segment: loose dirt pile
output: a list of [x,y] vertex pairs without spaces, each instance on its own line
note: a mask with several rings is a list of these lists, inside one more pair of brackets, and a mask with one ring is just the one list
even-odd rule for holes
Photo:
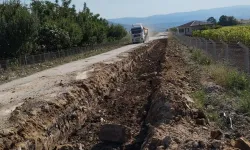
[[199,70],[194,65],[190,64],[185,53],[185,48],[173,41],[170,41],[165,57],[165,64],[162,65],[161,81],[158,89],[151,98],[152,102],[146,121],[148,128],[148,135],[141,149],[155,149],[159,150],[170,149],[230,149],[231,146],[224,140],[221,132],[211,121],[210,123],[203,111],[194,108],[194,102],[192,98],[190,98],[192,92],[196,91],[199,86]]
[[[76,150],[137,150],[141,149],[145,150],[186,149],[233,149],[230,142],[218,128],[215,124],[210,121],[202,110],[195,109],[195,103],[191,97],[190,94],[198,89],[200,78],[198,69],[195,65],[190,64],[184,51],[185,49],[173,40],[161,39],[152,42],[130,53],[129,56],[116,63],[96,65],[93,73],[90,78],[83,80],[79,80],[69,84],[61,84],[61,86],[66,86],[71,87],[72,91],[60,94],[57,100],[50,102],[45,101],[35,102],[28,101],[14,111],[10,120],[13,126],[0,133],[0,149],[18,149],[31,150],[35,149]],[[114,128],[118,134],[112,135],[109,127]]]
[[[66,86],[73,90],[64,93],[60,93],[57,99],[53,101],[36,101],[28,100],[21,106],[16,108],[9,121],[13,125],[0,133],[0,149],[12,149],[16,148],[29,149],[53,149],[58,145],[68,143],[69,137],[73,137],[73,133],[81,129],[84,125],[89,126],[88,123],[95,118],[95,115],[99,115],[96,113],[103,113],[102,107],[108,107],[112,108],[112,106],[104,106],[105,101],[109,99],[110,95],[115,91],[119,91],[133,89],[133,86],[128,88],[129,83],[125,82],[130,82],[131,78],[135,78],[139,71],[146,72],[141,69],[138,69],[150,55],[155,46],[161,46],[165,41],[154,41],[131,52],[128,57],[124,58],[120,61],[110,64],[102,64],[96,65],[91,77],[85,80],[79,80],[70,84],[60,84],[60,86]],[[126,107],[125,109],[116,111],[127,111]],[[118,103],[117,105],[123,107],[122,104]],[[133,111],[133,105],[129,110]],[[95,112],[98,109],[102,111]],[[88,143],[85,149],[88,149]],[[123,88],[123,84],[127,86]],[[113,111],[109,110],[110,114]],[[159,55],[157,53],[157,60]],[[153,67],[156,65],[152,63]],[[142,88],[139,85],[138,88]],[[122,87],[119,90],[118,87]],[[89,144],[95,143],[93,142]]]

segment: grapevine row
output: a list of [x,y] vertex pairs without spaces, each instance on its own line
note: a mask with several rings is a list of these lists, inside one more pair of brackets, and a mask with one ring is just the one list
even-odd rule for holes
[[228,43],[234,43],[241,42],[247,46],[250,46],[250,26],[232,26],[230,27],[224,27],[217,29],[211,29],[198,31],[198,30],[193,32],[193,36],[199,37],[203,37],[207,39],[211,39],[216,41],[221,40],[222,40]]

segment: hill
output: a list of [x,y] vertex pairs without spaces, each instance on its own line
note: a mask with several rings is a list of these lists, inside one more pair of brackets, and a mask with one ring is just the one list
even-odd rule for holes
[[213,16],[218,20],[221,15],[225,15],[234,16],[239,19],[248,19],[250,18],[249,9],[250,11],[250,6],[246,5],[248,6],[237,6],[227,7],[217,8],[202,10],[187,12],[182,12],[169,14],[161,15],[157,15],[146,17],[140,17],[142,18],[136,17],[129,17],[123,18],[109,19],[110,22],[122,24],[127,26],[136,23],[142,23],[148,26],[157,30],[163,30],[167,28],[180,25],[193,20],[205,20],[209,17]]

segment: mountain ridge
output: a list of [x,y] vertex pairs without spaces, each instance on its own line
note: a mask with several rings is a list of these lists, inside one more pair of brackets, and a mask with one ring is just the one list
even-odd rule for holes
[[250,12],[249,14],[250,9],[250,5],[235,5],[237,6],[221,7],[217,8],[205,9],[198,10],[187,12],[179,12],[175,13],[165,14],[154,15],[146,17],[125,17],[123,18],[107,19],[111,22],[120,24],[128,26],[129,25],[136,23],[141,23],[146,25],[144,26],[149,26],[153,28],[156,28],[156,30],[163,30],[158,28],[160,27],[163,28],[167,28],[180,25],[185,23],[189,21],[198,20],[205,20],[210,17],[214,17],[218,20],[221,15],[235,16],[238,19],[249,19],[250,17]]

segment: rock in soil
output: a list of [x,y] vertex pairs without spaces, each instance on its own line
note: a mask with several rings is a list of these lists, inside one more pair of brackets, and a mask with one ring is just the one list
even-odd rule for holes
[[206,118],[206,116],[204,112],[205,111],[199,110],[197,112],[197,118]]
[[223,133],[219,130],[214,130],[216,131],[211,131],[211,135],[210,133],[212,139],[214,139],[221,140],[223,135]]
[[192,143],[193,147],[194,148],[198,148],[199,147],[199,143],[196,141],[195,141]]
[[205,142],[204,141],[200,141],[198,142],[199,144],[200,149],[201,148],[205,148],[206,146]]
[[205,119],[196,119],[196,124],[199,125],[205,125]]
[[166,136],[163,140],[163,145],[164,143],[165,148],[168,148],[170,145],[172,141],[172,140],[170,136]]
[[243,138],[239,138],[241,139],[236,140],[235,145],[235,147],[240,149],[243,150],[250,150],[250,142],[249,142]]
[[71,145],[61,145],[63,146],[59,146],[55,149],[58,150],[81,150],[81,149],[75,146]]
[[163,146],[159,146],[155,149],[158,150],[165,150],[165,147]]
[[220,148],[222,144],[220,140],[213,140],[211,144],[212,147],[218,149]]
[[208,82],[204,84],[204,86],[206,93],[217,93],[224,90],[223,89],[221,86],[220,86],[212,82]]
[[128,138],[129,140],[129,135],[128,131],[125,127],[121,125],[107,124],[101,127],[99,135],[99,139],[104,142],[111,142],[123,144],[123,143],[127,142]]

